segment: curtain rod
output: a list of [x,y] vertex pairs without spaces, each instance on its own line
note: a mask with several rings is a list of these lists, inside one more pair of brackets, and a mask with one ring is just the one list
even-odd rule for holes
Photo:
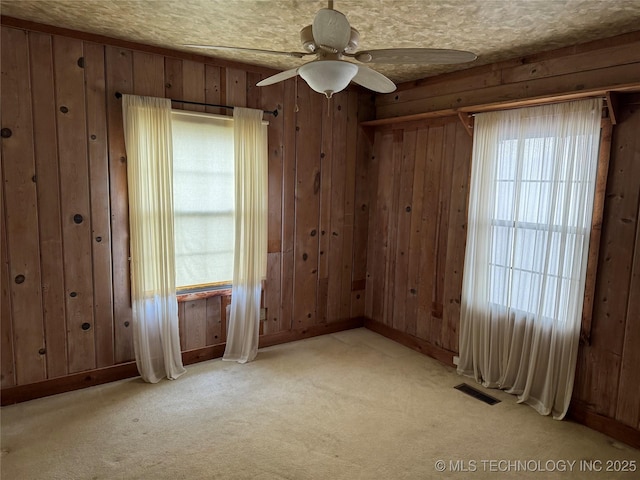
[[[232,110],[236,107],[226,105],[214,104],[198,102],[188,101],[184,100],[170,99],[173,102],[183,103],[187,104],[203,106],[221,108],[230,109]],[[270,114],[277,118],[279,110],[275,109],[273,111],[263,110],[264,114]],[[122,97],[122,93],[118,91],[114,94],[116,98],[121,99]]]

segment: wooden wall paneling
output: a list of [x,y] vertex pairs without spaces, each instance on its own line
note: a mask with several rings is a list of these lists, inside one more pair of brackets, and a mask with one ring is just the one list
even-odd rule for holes
[[233,68],[226,68],[226,99],[227,105],[242,107],[247,107],[247,71]]
[[427,151],[429,136],[429,128],[425,126],[417,130],[415,146],[415,162],[413,178],[411,205],[411,219],[409,227],[409,241],[407,253],[407,285],[405,295],[405,313],[404,331],[411,335],[417,335],[419,280],[420,269],[422,254],[426,255],[430,252],[421,252],[422,238],[429,235],[429,231],[423,231],[423,205],[425,194],[425,178]]
[[358,93],[354,91],[347,91],[347,111],[343,113],[347,116],[346,137],[346,164],[344,210],[344,219],[341,276],[341,291],[340,318],[347,320],[351,317],[352,283],[353,277],[353,251],[355,214],[354,210],[357,154],[358,138]]
[[[626,318],[623,343],[618,398],[615,418],[620,421],[635,428],[640,430],[640,372],[640,297],[640,145],[640,140],[637,133],[640,129],[640,110],[637,105],[628,104],[624,107],[623,116],[623,122],[615,127],[619,136],[617,143],[619,156],[625,150],[624,154],[633,159],[632,170],[628,171],[628,175],[633,175],[635,179],[635,190],[630,186],[628,190],[632,197],[636,197],[636,207],[634,213],[630,205],[625,211],[629,215],[621,219],[625,226],[630,224],[635,226],[635,242],[628,244],[626,251],[633,252],[628,289],[629,293],[626,312]],[[620,149],[620,137],[628,138],[628,142]]]
[[[16,384],[13,339],[13,334],[11,308],[10,278],[6,228],[5,221],[4,188],[4,175],[2,175],[2,180],[0,184],[0,266],[1,270],[0,275],[0,388],[10,387]],[[2,160],[4,165],[4,156]]]
[[321,97],[307,87],[299,85],[300,110],[297,116],[296,137],[295,230],[294,271],[293,326],[305,327],[316,323],[317,307],[318,259],[318,237],[317,232],[319,215],[321,134],[316,112],[322,112]]
[[214,296],[206,299],[206,345],[216,345],[222,343],[221,302],[221,296]]
[[54,88],[52,39],[50,35],[31,32],[29,36],[29,46],[34,145],[36,168],[36,180],[40,249],[40,257],[42,301],[45,330],[45,343],[47,370],[47,379],[68,374],[67,359],[67,336],[61,216],[56,126],[56,108]]
[[284,149],[283,137],[284,133],[284,116],[283,108],[284,84],[280,82],[275,84],[264,87],[259,108],[270,110],[277,108],[279,113],[277,117],[269,116],[265,117],[269,121],[268,132],[268,249],[268,253],[282,252],[283,169]]
[[111,212],[111,225],[114,321],[114,359],[116,363],[128,362],[134,358],[133,339],[131,325],[132,318],[130,284],[128,195],[126,153],[123,128],[122,102],[115,97],[115,92],[133,92],[133,74],[132,51],[106,45],[105,50],[105,60],[109,158],[109,177]]
[[453,167],[450,195],[450,203],[448,227],[447,232],[448,236],[443,289],[443,309],[442,342],[441,347],[454,352],[458,352],[458,329],[460,322],[460,308],[467,226],[467,204],[471,159],[472,140],[461,123],[456,123],[455,149],[451,160]]
[[584,401],[592,411],[610,418],[615,418],[618,396],[621,361],[621,355],[602,348],[596,348],[592,345],[579,348],[577,363],[577,369],[572,400]]
[[354,217],[353,221],[354,227],[352,262],[352,295],[351,318],[364,318],[366,307],[368,240],[369,218],[373,192],[377,191],[377,179],[373,172],[376,166],[375,158],[373,158],[373,139],[375,135],[372,129],[362,126],[362,123],[375,117],[375,95],[369,92],[359,91],[357,95],[357,109],[356,114],[357,122],[354,133],[356,142],[355,149],[354,204]]
[[[357,290],[363,301],[354,301],[352,295],[351,318],[357,318],[365,315],[366,305],[367,265],[369,214],[370,207],[369,184],[373,167],[371,144],[362,128],[357,127],[357,137],[354,196],[354,222],[353,255],[352,282],[361,285]],[[375,191],[375,184],[370,187]],[[360,300],[359,296],[355,300]]]
[[443,149],[437,217],[437,235],[435,247],[435,271],[432,302],[432,318],[429,341],[437,346],[442,345],[442,339],[444,299],[444,286],[447,267],[446,263],[448,244],[449,217],[450,207],[455,145],[457,123],[451,122],[446,125],[443,143]]
[[393,310],[395,303],[395,293],[396,253],[398,236],[398,222],[400,214],[399,210],[400,192],[400,179],[396,173],[402,170],[402,160],[404,136],[404,131],[401,129],[394,129],[393,134],[392,153],[391,157],[392,165],[392,170],[389,179],[391,183],[390,190],[390,196],[388,220],[387,241],[387,251],[385,257],[383,321],[386,325],[393,326]]
[[264,305],[266,309],[266,318],[263,329],[265,334],[275,333],[280,331],[281,305],[280,302],[282,263],[281,258],[282,256],[280,252],[267,253],[267,279],[263,293],[264,301]]
[[473,108],[479,106],[495,106],[533,99],[543,99],[556,96],[571,95],[575,96],[577,91],[581,95],[596,94],[638,84],[637,72],[640,67],[640,62],[624,65],[620,65],[593,70],[576,72],[563,75],[535,79],[527,81],[490,86],[486,88],[473,89],[462,92],[456,92],[435,97],[422,98],[400,104],[379,105],[377,109],[377,118],[386,118],[419,114],[436,111],[453,112],[461,108]]
[[502,70],[502,83],[506,84],[529,81],[549,77],[553,77],[572,74],[576,72],[583,72],[621,65],[640,63],[640,54],[638,48],[629,48],[629,45],[618,45],[607,48],[600,49],[596,51],[587,51],[564,56],[536,61]]
[[[441,96],[447,94],[511,83],[524,82],[534,79],[564,75],[579,71],[586,71],[613,66],[640,62],[639,48],[628,45],[632,35],[622,35],[617,37],[598,41],[599,45],[595,43],[574,46],[527,56],[523,58],[510,60],[494,65],[487,65],[445,75],[416,81],[414,88],[407,88],[412,84],[401,85],[398,91],[390,95],[379,95],[376,100],[379,105],[407,102],[421,98]],[[636,31],[635,38],[639,37]]]
[[359,185],[358,191],[362,192],[357,197],[366,200],[359,209],[358,222],[364,230],[366,224],[366,238],[365,293],[364,316],[373,320],[374,286],[374,267],[377,263],[375,260],[379,255],[376,249],[379,244],[376,220],[380,210],[377,203],[377,195],[379,188],[379,158],[378,154],[379,140],[382,136],[380,132],[368,127],[361,128],[361,134],[372,141],[369,145],[370,149],[363,149],[362,171],[358,177]]
[[184,302],[184,317],[185,335],[186,339],[185,344],[185,349],[190,350],[206,346],[207,316],[207,303],[206,299],[191,300],[193,301]]
[[[223,76],[222,74],[223,68],[207,64],[205,67],[205,102],[212,104],[224,104],[224,93]],[[228,110],[215,107],[205,107],[205,111],[209,113],[220,114],[226,114]]]
[[[171,57],[164,57],[164,76],[165,84],[164,97],[178,100],[183,99],[183,82],[182,61],[183,60]],[[183,104],[179,102],[172,102],[172,108],[181,109],[183,108]],[[211,102],[215,104],[219,102]]]
[[268,116],[269,125],[268,130],[268,200],[267,281],[265,286],[264,299],[267,310],[267,320],[264,326],[265,334],[276,333],[282,328],[280,323],[282,306],[280,300],[282,285],[282,243],[283,165],[284,148],[283,141],[284,120],[283,109],[284,86],[282,82],[262,88],[259,108],[270,110],[277,108],[279,112],[278,117]]
[[334,321],[341,320],[341,293],[343,288],[350,288],[350,278],[346,287],[342,285],[343,248],[344,244],[343,238],[345,234],[345,194],[347,175],[347,160],[346,156],[347,138],[347,92],[333,95],[332,124],[333,128],[330,134],[332,139],[331,154],[330,207],[330,220],[329,229],[321,231],[321,235],[328,236],[328,276],[327,309],[327,321]]
[[231,302],[231,295],[225,295],[221,297],[221,313],[220,317],[221,321],[221,327],[222,343],[226,343],[227,337],[228,320],[227,315],[227,308]]
[[411,234],[410,230],[411,226],[414,173],[416,162],[416,151],[417,129],[404,130],[401,157],[398,180],[399,188],[397,209],[396,248],[392,254],[395,258],[395,270],[393,274],[395,281],[393,294],[392,315],[392,327],[402,331],[406,331],[405,315],[409,262],[409,246]]
[[295,83],[297,78],[284,83],[283,126],[283,134],[282,151],[283,159],[282,182],[282,255],[281,261],[282,265],[281,282],[281,308],[280,331],[292,329],[293,323],[294,266],[294,235],[296,210],[295,197],[296,157],[296,129],[297,103]]
[[628,246],[633,245],[635,237],[637,208],[640,193],[637,180],[640,176],[640,163],[637,158],[640,147],[640,140],[635,132],[640,124],[640,115],[636,114],[635,118],[630,118],[614,127],[612,149],[603,218],[600,252],[600,260],[598,265],[599,279],[596,285],[594,311],[592,323],[592,334],[598,342],[617,354],[622,354],[626,311],[630,285],[628,281],[631,277],[631,269],[633,262],[633,251]]
[[[424,171],[424,193],[421,218],[420,252],[418,282],[418,306],[416,320],[416,336],[428,341],[433,341],[431,331],[439,331],[440,319],[434,317],[434,306],[437,269],[437,249],[440,225],[439,219],[442,171],[444,164],[444,150],[445,126],[429,126],[426,153],[426,163]],[[432,328],[435,321],[438,328]]]
[[[573,398],[585,403],[596,413],[612,418],[616,417],[619,401],[626,402],[626,398],[619,399],[622,357],[624,350],[628,302],[633,293],[631,289],[632,268],[634,259],[633,247],[636,234],[638,204],[640,193],[637,180],[640,176],[640,164],[637,160],[640,149],[640,141],[635,133],[640,123],[640,115],[636,114],[614,126],[604,209],[597,277],[592,318],[591,345],[584,345],[579,349]],[[625,106],[623,112],[633,107]]]
[[[182,64],[182,100],[205,103],[205,69],[204,64],[188,60],[184,60]],[[184,103],[181,108],[187,110],[205,112],[205,106],[188,104]],[[226,110],[224,113],[228,113]]]
[[366,289],[362,289],[354,290],[353,287],[349,295],[351,296],[350,303],[350,318],[355,319],[364,318],[365,314]]
[[133,53],[133,90],[136,95],[164,98],[165,89],[164,74],[165,65],[163,56],[135,51]]
[[78,40],[55,36],[53,40],[55,87],[55,96],[58,109],[57,123],[62,219],[62,232],[65,269],[65,290],[67,321],[68,361],[69,374],[96,368],[95,347],[95,337],[91,227],[91,214],[87,141],[84,71],[79,60],[84,57],[83,43]]
[[178,302],[178,326],[180,342],[180,350],[183,351],[187,350],[186,346],[187,340],[186,323],[185,314],[186,314],[185,310],[185,306],[186,302]]
[[332,165],[334,154],[333,148],[334,114],[335,101],[322,102],[321,131],[322,137],[321,141],[320,168],[321,175],[320,182],[320,194],[319,219],[317,232],[318,238],[318,257],[319,261],[318,272],[317,323],[326,323],[328,319],[329,281],[330,270],[329,263],[331,258],[330,243],[331,238],[332,188]]
[[[264,91],[264,87],[259,87],[255,85],[262,80],[263,76],[261,74],[254,72],[245,72],[246,107],[258,109],[263,109],[261,97]],[[263,118],[267,121],[273,120],[273,116],[267,115]],[[269,108],[269,110],[273,110],[273,108]]]
[[456,92],[461,92],[474,89],[500,85],[502,74],[501,70],[494,70],[489,66],[478,67],[472,71],[458,72],[447,74],[448,80],[444,83],[441,78],[435,77],[430,77],[407,84],[401,84],[396,92],[386,95],[377,95],[375,101],[377,106],[388,105],[398,105],[420,99],[439,96]]
[[104,46],[91,43],[84,43],[84,63],[87,127],[90,182],[92,250],[95,338],[96,344],[96,364],[98,368],[114,365],[114,339],[111,236],[109,197],[109,172],[106,104],[105,63]]
[[368,269],[371,278],[366,281],[372,280],[371,292],[367,291],[367,297],[371,299],[370,318],[379,322],[384,323],[385,290],[386,280],[386,261],[390,250],[388,237],[390,229],[389,223],[393,185],[393,175],[394,171],[393,158],[394,133],[390,131],[375,133],[374,152],[377,162],[377,188],[374,207],[370,211],[369,246],[369,253],[370,265]]
[[29,52],[27,33],[21,30],[2,28],[1,56],[2,60],[2,127],[11,129],[11,137],[2,139],[2,166],[6,231],[10,274],[11,312],[14,342],[16,380],[18,384],[32,383],[46,378],[46,364],[44,355],[39,352],[45,347],[42,307],[40,257],[36,184],[33,180],[36,173],[33,140],[33,125],[29,84]]
[[627,308],[625,331],[621,364],[619,390],[616,413],[616,419],[636,429],[640,429],[640,381],[640,333],[640,287],[640,199],[636,216],[636,237],[630,283],[630,293]]
[[[370,191],[375,193],[377,182],[374,173],[375,161],[373,157],[372,138],[373,134],[370,129],[361,127],[358,122],[356,129],[356,156],[354,186],[354,225],[352,282],[361,285],[363,295],[362,310],[356,309],[352,306],[351,318],[365,316],[365,297],[364,290],[366,289],[367,275],[368,234],[371,197]],[[358,97],[357,109],[357,117],[359,122],[370,117],[370,111],[373,105],[372,97],[361,93]]]

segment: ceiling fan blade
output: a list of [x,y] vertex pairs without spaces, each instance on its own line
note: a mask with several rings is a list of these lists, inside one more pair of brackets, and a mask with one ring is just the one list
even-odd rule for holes
[[293,69],[287,70],[276,74],[266,78],[257,83],[256,86],[265,86],[274,84],[288,79],[296,76],[298,72],[298,67]]
[[268,54],[285,56],[297,58],[302,58],[307,55],[311,55],[313,53],[301,52],[286,52],[276,51],[257,49],[225,46],[203,45],[187,44],[182,46],[186,47],[208,49],[220,50],[225,51],[238,51],[250,53]]
[[392,92],[396,89],[396,85],[384,75],[368,67],[362,65],[358,65],[358,72],[351,81],[377,93],[388,93]]
[[327,47],[330,49],[335,49],[335,53],[342,52],[349,42],[351,35],[351,27],[345,15],[333,9],[320,9],[315,17],[312,26],[312,31],[315,44],[320,47]]
[[395,49],[388,49],[372,50],[357,52],[352,56],[357,60],[364,63],[403,64],[452,64],[469,62],[474,60],[478,57],[474,53],[466,51],[445,49],[411,48],[399,48]]

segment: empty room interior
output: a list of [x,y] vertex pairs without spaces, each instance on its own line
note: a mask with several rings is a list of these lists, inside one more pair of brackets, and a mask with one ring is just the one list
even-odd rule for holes
[[2,193],[1,198],[1,475],[8,479],[111,479],[638,478],[640,449],[640,0],[452,0],[444,2],[413,0],[191,0],[182,2],[135,0],[1,0]]

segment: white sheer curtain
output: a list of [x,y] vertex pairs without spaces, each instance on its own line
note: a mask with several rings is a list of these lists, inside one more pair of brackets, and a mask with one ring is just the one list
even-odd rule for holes
[[581,101],[507,111],[478,114],[475,119],[468,230],[462,290],[459,373],[473,377],[487,387],[503,389],[518,396],[519,401],[529,404],[542,414],[562,420],[568,408],[573,387],[581,319],[598,154],[602,102],[599,98]]
[[262,124],[263,111],[237,107],[234,110],[235,199],[235,239],[232,296],[226,346],[223,360],[245,363],[254,359],[257,353],[258,345],[260,313],[261,283],[266,274],[267,248],[267,126]]
[[178,328],[178,314],[175,285],[174,232],[173,224],[171,102],[166,99],[124,95],[122,100],[127,163],[129,199],[131,271],[132,308],[133,312],[133,335],[136,361],[139,372],[145,381],[155,383],[164,377],[174,380],[185,372],[182,364]]

